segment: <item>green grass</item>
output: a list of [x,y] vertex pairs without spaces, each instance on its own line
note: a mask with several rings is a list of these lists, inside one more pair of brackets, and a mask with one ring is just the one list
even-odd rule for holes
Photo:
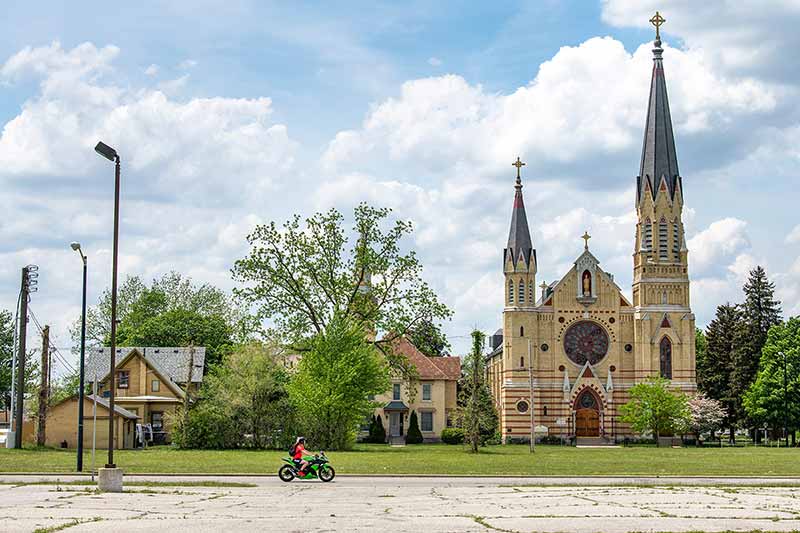
[[[546,475],[551,476],[619,475],[760,476],[800,476],[800,448],[641,448],[593,449],[552,446],[538,446],[535,455],[530,455],[527,445],[490,446],[473,455],[460,446],[438,445],[418,445],[396,448],[379,445],[358,445],[353,451],[328,453],[332,464],[340,474]],[[145,450],[115,452],[115,461],[126,473],[148,473],[275,474],[287,453],[279,451],[239,451],[179,450],[168,447],[158,447]],[[0,473],[37,472],[68,473],[74,471],[75,456],[73,451],[50,449],[0,450]],[[97,465],[102,466],[106,455],[98,450]],[[90,458],[87,453],[84,463],[88,469]]]

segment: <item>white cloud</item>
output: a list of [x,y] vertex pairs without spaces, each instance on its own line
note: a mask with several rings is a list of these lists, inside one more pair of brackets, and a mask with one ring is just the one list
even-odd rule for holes
[[427,60],[428,64],[434,67],[438,67],[442,65],[443,64],[442,60],[436,57],[431,57]]
[[155,76],[159,71],[159,66],[155,64],[150,64],[144,71],[145,74],[149,76]]
[[747,222],[736,218],[728,217],[712,223],[705,229],[689,239],[687,245],[689,251],[690,265],[692,274],[702,277],[711,273],[718,273],[729,265],[730,260],[734,259],[744,250],[750,248],[750,240],[746,231]]
[[187,70],[195,67],[198,63],[196,60],[191,59],[187,59],[178,64],[178,68],[183,70]]
[[800,243],[800,224],[796,225],[786,237],[784,241],[788,244],[793,244]]

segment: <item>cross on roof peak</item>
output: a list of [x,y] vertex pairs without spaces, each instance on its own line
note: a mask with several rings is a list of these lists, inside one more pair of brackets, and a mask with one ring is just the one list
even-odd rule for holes
[[588,233],[588,231],[585,231],[584,235],[581,237],[585,242],[585,250],[588,250],[588,242],[591,237]]
[[511,165],[516,167],[517,169],[517,177],[516,177],[518,184],[521,180],[521,175],[520,173],[521,167],[526,165],[526,163],[521,161],[519,155],[516,160],[513,164]]
[[655,14],[649,21],[656,29],[656,40],[659,41],[660,39],[660,26],[667,20],[662,17],[657,10]]

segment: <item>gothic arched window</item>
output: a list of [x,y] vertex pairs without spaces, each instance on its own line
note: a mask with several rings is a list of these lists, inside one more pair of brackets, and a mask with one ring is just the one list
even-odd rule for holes
[[680,261],[680,239],[679,224],[677,218],[673,222],[673,252],[676,261]]
[[508,300],[509,304],[513,304],[514,302],[514,285],[513,280],[509,280],[508,285]]
[[524,327],[522,326],[520,326],[520,337],[524,337]]
[[662,218],[659,224],[659,259],[663,261],[668,261],[668,225],[666,219]]
[[524,368],[525,364],[524,366],[524,357],[520,357],[520,367],[523,368]]
[[642,239],[643,241],[642,248],[647,251],[652,251],[652,223],[648,217],[643,225],[642,231],[643,233]]
[[660,343],[660,377],[668,379],[672,379],[672,344],[668,337],[664,336]]
[[520,280],[519,285],[519,295],[518,300],[520,304],[524,303],[525,301],[525,290],[524,281]]

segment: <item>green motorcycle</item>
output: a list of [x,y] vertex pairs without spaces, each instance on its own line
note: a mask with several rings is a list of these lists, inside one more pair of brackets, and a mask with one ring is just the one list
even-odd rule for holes
[[281,480],[285,482],[291,482],[294,478],[303,479],[311,479],[318,478],[324,482],[329,482],[333,480],[335,476],[335,469],[329,464],[329,460],[323,451],[319,454],[314,456],[314,459],[308,461],[309,465],[304,473],[300,473],[299,464],[290,458],[282,458],[286,464],[282,465],[278,471],[278,475]]

